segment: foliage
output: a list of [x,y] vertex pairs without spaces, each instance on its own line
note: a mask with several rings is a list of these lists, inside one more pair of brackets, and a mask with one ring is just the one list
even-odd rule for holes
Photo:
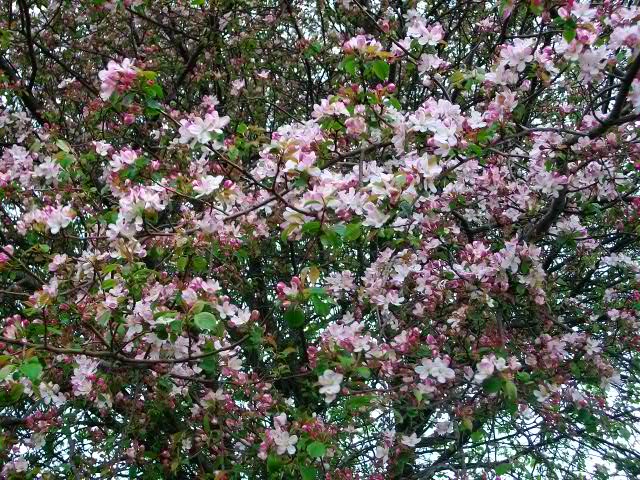
[[638,477],[639,331],[640,8],[617,0],[588,3],[543,0],[487,2],[452,1],[128,0],[7,0],[0,21],[0,459],[5,478],[417,479],[436,478],[634,478]]

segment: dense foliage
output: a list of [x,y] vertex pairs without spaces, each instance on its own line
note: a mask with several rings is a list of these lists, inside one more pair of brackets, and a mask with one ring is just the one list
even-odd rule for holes
[[508,478],[520,479],[635,478],[640,474],[640,261],[640,9],[634,1],[477,0],[306,0],[3,0],[0,15],[0,455],[1,478],[351,479]]

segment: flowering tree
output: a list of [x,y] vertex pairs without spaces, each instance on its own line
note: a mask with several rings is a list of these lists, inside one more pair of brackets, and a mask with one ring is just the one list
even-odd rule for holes
[[638,441],[640,389],[640,242],[640,9],[629,1],[578,3],[572,0],[435,1],[148,0],[7,0],[0,16],[0,458],[3,478],[421,479],[436,478],[607,478],[640,476]]

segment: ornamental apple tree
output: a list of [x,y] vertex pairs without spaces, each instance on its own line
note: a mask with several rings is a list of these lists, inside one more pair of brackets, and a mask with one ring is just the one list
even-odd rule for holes
[[0,17],[0,455],[1,478],[350,479],[508,478],[521,479],[636,478],[640,473],[639,433],[640,410],[640,9],[635,1],[511,0],[500,1],[322,0],[5,0]]

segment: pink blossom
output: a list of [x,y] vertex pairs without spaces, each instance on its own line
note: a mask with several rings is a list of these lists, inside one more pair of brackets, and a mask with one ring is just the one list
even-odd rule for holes
[[408,435],[403,435],[401,438],[401,443],[406,446],[410,448],[412,448],[416,446],[420,442],[420,438],[417,436],[415,432]]
[[318,378],[318,382],[322,387],[318,391],[325,396],[325,402],[329,403],[333,402],[340,390],[340,385],[344,377],[342,374],[334,372],[333,370],[325,370],[322,375]]
[[51,207],[47,208],[47,215],[46,224],[52,234],[56,234],[60,232],[60,230],[67,227],[75,217],[75,211],[69,206],[64,206],[62,207]]
[[80,356],[75,359],[77,365],[74,369],[71,381],[73,387],[73,391],[76,396],[88,396],[91,392],[99,364],[99,360],[92,359],[85,356]]
[[365,132],[366,130],[366,123],[363,117],[352,117],[345,120],[345,124],[347,128],[347,132],[352,135],[357,136]]
[[203,196],[209,195],[219,188],[221,184],[225,177],[217,176],[207,175],[197,180],[193,180],[193,187],[198,197]]
[[137,76],[138,70],[131,59],[126,58],[120,63],[113,61],[109,61],[106,70],[101,70],[98,75],[101,82],[101,90],[100,95],[103,100],[108,100],[116,90],[121,91],[125,91],[132,87],[133,82]]
[[271,436],[273,440],[277,447],[277,453],[282,456],[285,452],[291,455],[295,454],[296,450],[295,444],[296,445],[298,441],[298,435],[291,435],[285,430],[276,429],[271,431]]
[[236,79],[231,82],[232,87],[230,91],[231,95],[236,96],[244,89],[246,84],[244,79]]
[[214,109],[203,117],[205,118],[195,117],[191,120],[180,120],[180,143],[193,145],[197,143],[206,144],[215,138],[215,134],[221,134],[225,126],[229,123],[230,119],[228,116],[220,117]]
[[449,367],[450,360],[446,358],[444,359],[437,357],[432,360],[427,358],[423,358],[420,365],[414,368],[416,372],[422,380],[427,379],[429,376],[435,379],[440,383],[445,383],[449,380],[453,380],[455,377],[455,371]]

